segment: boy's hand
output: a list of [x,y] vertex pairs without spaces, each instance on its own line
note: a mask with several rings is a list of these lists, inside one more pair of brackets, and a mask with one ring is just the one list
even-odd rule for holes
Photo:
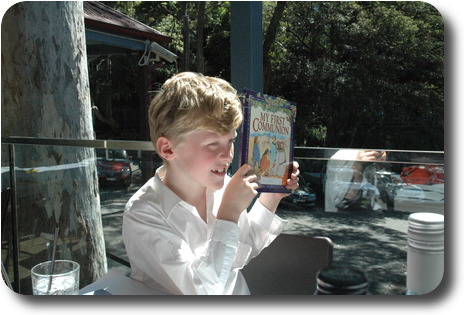
[[[298,184],[300,172],[299,170],[299,166],[298,162],[295,161],[291,164],[293,164],[293,171],[292,171],[290,179],[287,180],[287,183],[286,188],[292,190],[292,191],[296,190],[299,186],[299,182]],[[283,194],[282,198],[288,195],[290,194]]]
[[249,164],[243,164],[231,179],[226,188],[217,215],[217,219],[232,221],[237,222],[240,215],[250,204],[253,199],[258,193],[256,190],[261,186],[258,182],[260,176],[253,174],[249,175],[249,171],[253,169]]
[[[262,193],[260,196],[259,201],[267,208],[273,212],[275,212],[279,203],[280,203],[281,199],[289,195],[288,193]],[[290,179],[287,180],[286,188],[292,190],[292,191],[296,190],[299,186],[298,182],[299,178],[300,171],[299,170],[299,166],[298,162],[294,161],[293,163],[293,170]]]

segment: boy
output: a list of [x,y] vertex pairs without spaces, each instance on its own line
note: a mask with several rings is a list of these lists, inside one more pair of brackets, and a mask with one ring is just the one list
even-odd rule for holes
[[[249,294],[247,285],[239,270],[273,240],[282,230],[286,222],[274,215],[278,204],[285,194],[261,194],[249,213],[245,210],[256,195],[259,185],[257,176],[248,174],[252,167],[244,164],[231,179],[225,174],[232,160],[236,130],[242,122],[241,105],[235,90],[224,80],[187,72],[178,74],[166,81],[150,106],[149,116],[151,139],[157,152],[164,162],[153,177],[128,201],[123,218],[123,238],[132,269],[131,277],[159,290],[172,294]],[[298,164],[296,163],[287,187],[294,190],[298,187]]]

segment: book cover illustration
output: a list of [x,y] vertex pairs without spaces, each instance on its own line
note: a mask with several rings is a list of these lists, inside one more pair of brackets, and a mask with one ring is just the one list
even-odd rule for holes
[[259,192],[290,192],[286,187],[286,182],[292,172],[292,168],[294,144],[294,130],[296,111],[296,104],[281,98],[268,95],[248,89],[244,89],[244,93],[241,97],[243,109],[244,119],[241,132],[241,145],[239,157],[240,165],[247,164],[253,166],[255,173],[260,175],[260,180],[261,188],[258,189]]

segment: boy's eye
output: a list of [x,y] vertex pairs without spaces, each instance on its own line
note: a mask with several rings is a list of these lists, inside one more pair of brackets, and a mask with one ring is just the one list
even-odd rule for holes
[[[213,141],[215,142],[211,142],[207,144],[210,147],[216,147],[221,146],[221,142],[219,141]],[[229,140],[229,145],[230,145],[234,144],[236,139],[234,138]]]

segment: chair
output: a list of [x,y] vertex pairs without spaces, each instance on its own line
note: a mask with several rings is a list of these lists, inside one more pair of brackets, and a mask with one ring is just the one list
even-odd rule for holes
[[318,271],[323,268],[330,266],[332,262],[333,252],[333,243],[329,238],[323,237],[312,237],[303,235],[281,234],[275,240],[247,265],[243,268],[242,273],[245,278],[252,295],[313,295],[316,289],[316,276]]

